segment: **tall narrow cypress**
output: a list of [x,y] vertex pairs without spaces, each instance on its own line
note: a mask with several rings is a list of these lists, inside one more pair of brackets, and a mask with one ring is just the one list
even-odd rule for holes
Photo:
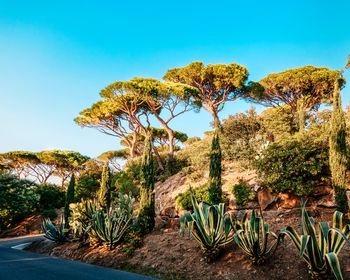
[[75,178],[74,173],[71,177],[66,194],[65,200],[64,211],[65,225],[68,229],[69,225],[69,221],[70,211],[69,205],[73,202],[74,202],[75,190]]
[[154,192],[155,180],[155,176],[154,161],[152,151],[152,137],[151,135],[145,138],[144,151],[142,160],[141,173],[140,203],[140,208],[138,218],[138,223],[139,229],[143,234],[148,233],[152,231],[155,225],[155,197]]
[[338,81],[336,81],[335,84],[333,96],[333,109],[331,121],[331,129],[329,141],[329,161],[332,179],[332,185],[335,192],[335,197],[337,205],[338,210],[344,213],[347,213],[348,207],[347,197],[346,193],[347,189],[347,177],[346,175],[348,159],[347,158],[346,135],[346,125],[344,113],[342,107],[340,90]]
[[103,169],[101,179],[100,189],[98,193],[98,201],[102,208],[106,209],[106,210],[110,208],[111,200],[111,188],[110,171],[108,161],[103,167]]
[[210,175],[209,190],[209,203],[214,204],[219,204],[222,200],[222,185],[221,176],[222,168],[221,164],[222,158],[222,154],[220,144],[219,135],[216,131],[213,137],[211,149],[210,154],[210,170],[209,177]]

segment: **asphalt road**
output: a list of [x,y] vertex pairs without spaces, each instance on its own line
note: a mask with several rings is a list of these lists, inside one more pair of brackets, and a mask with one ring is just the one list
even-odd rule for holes
[[[19,245],[20,242],[24,243],[34,241],[32,237],[27,238],[18,238],[14,239],[0,240],[0,280],[52,280],[81,280],[103,280],[152,280],[152,278],[140,275],[116,270],[64,259],[42,255],[20,250],[13,249],[9,247]],[[39,236],[34,238],[43,238]]]

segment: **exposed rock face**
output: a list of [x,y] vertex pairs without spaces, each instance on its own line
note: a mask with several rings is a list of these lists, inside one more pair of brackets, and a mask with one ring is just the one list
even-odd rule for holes
[[[175,200],[178,195],[186,191],[191,186],[195,188],[206,183],[208,179],[207,177],[203,177],[202,179],[195,182],[191,182],[187,180],[187,176],[181,173],[173,175],[163,182],[158,182],[155,187],[156,215],[165,216],[172,218],[183,215],[183,211],[176,209]],[[232,186],[238,182],[240,178],[244,179],[251,185],[256,185],[256,174],[254,170],[237,170],[236,166],[226,165],[222,175],[223,186],[222,187],[223,191],[228,197],[230,201],[229,206],[230,209],[236,209],[237,207],[234,202],[234,197],[231,193]],[[257,207],[256,203],[251,203],[243,208]]]
[[300,206],[301,198],[293,194],[287,193],[279,193],[277,196],[278,204],[278,208],[287,209],[291,209],[296,208]]
[[276,197],[271,193],[271,191],[265,188],[261,188],[263,189],[258,190],[257,195],[258,203],[262,210],[266,210],[276,201]]
[[322,185],[324,186],[319,186],[315,187],[313,191],[312,196],[317,197],[329,195],[332,191],[332,187],[328,185]]
[[175,208],[175,199],[177,195],[186,191],[188,187],[186,183],[186,177],[181,172],[170,177],[164,182],[158,182],[155,187],[156,211],[157,215],[172,217],[176,217],[178,214]]
[[333,193],[330,194],[318,200],[317,205],[317,206],[322,207],[331,208],[335,208],[336,206],[335,197]]

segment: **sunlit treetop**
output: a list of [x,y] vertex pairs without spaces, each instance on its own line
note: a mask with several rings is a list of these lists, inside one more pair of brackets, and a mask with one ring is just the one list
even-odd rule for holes
[[341,71],[328,69],[323,67],[306,66],[304,67],[291,69],[278,73],[274,73],[267,76],[257,83],[250,83],[248,99],[266,106],[276,106],[284,104],[291,106],[293,112],[297,111],[298,101],[302,99],[304,108],[311,110],[317,108],[320,103],[332,103],[332,95],[334,88],[334,83],[337,79],[342,89],[346,83]]
[[235,63],[227,64],[213,64],[205,65],[201,62],[194,62],[182,68],[175,68],[168,70],[164,76],[164,80],[169,81],[186,84],[194,87],[199,90],[199,95],[195,96],[196,100],[202,103],[203,108],[212,114],[215,123],[219,123],[218,113],[223,109],[226,102],[235,100],[242,95],[242,91],[248,78],[248,71],[245,67]]

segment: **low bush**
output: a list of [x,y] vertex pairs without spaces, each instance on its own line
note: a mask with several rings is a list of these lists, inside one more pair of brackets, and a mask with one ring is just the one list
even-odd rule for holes
[[113,176],[112,180],[111,185],[114,186],[114,191],[118,193],[125,194],[130,194],[135,198],[139,196],[139,189],[134,182],[127,172],[123,171],[120,171]]
[[100,181],[101,175],[99,174],[86,174],[77,178],[75,188],[75,196],[78,201],[81,199],[89,199],[93,198],[100,186]]
[[256,194],[252,189],[247,182],[242,179],[240,179],[239,182],[232,187],[232,194],[234,195],[236,204],[240,206],[243,206],[247,204],[247,203],[255,198]]
[[[176,206],[181,209],[185,210],[189,210],[192,209],[191,190],[191,189],[189,189],[183,193],[178,195],[175,200],[176,202]],[[198,202],[204,202],[208,203],[209,201],[209,184],[205,184],[192,190],[193,193]]]
[[41,212],[50,211],[50,210],[60,208],[64,206],[65,196],[65,192],[60,189],[57,185],[51,184],[42,184],[37,187],[36,192],[39,196],[39,209],[37,209]]
[[40,198],[36,191],[38,185],[28,180],[24,180],[20,179],[15,176],[5,173],[0,173],[0,230],[9,227],[9,226],[30,214],[34,213],[38,207],[39,199]]
[[269,145],[259,158],[256,160],[255,164],[259,177],[261,185],[268,187],[277,192],[290,192],[300,196],[310,194],[315,186],[319,185],[324,182],[329,180],[329,171],[328,148],[327,143],[319,141],[313,141],[309,139],[306,134],[304,137],[293,137],[282,142],[277,142]]
[[[164,155],[163,153],[162,158],[163,163],[165,163],[164,170],[160,169],[156,160],[154,160],[155,175],[156,181],[165,181],[166,179],[182,170],[182,169],[188,165],[187,160],[187,158],[181,157],[176,157],[170,161],[169,160],[165,154]],[[141,179],[141,158],[137,158],[135,159],[129,160],[126,165],[125,172],[127,172],[128,176],[136,182],[139,182]]]

